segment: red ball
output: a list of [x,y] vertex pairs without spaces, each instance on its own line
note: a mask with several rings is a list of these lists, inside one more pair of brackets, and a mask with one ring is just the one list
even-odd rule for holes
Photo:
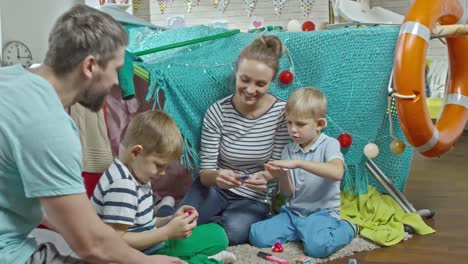
[[280,242],[276,242],[272,248],[273,253],[274,252],[278,252],[279,253],[283,252],[284,249],[282,244]]
[[294,77],[293,73],[292,73],[289,71],[285,70],[281,72],[279,76],[279,81],[284,84],[289,84],[293,81]]
[[302,25],[302,31],[311,31],[315,30],[315,24],[311,21],[305,21]]
[[343,133],[337,138],[342,148],[348,148],[352,143],[352,138],[349,134],[345,133]]

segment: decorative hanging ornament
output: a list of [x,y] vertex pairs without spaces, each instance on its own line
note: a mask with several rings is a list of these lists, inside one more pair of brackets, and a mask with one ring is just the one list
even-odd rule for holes
[[304,17],[308,17],[311,12],[312,7],[315,1],[316,0],[301,0],[300,2],[300,6],[303,11],[303,15]]
[[199,3],[199,0],[185,0],[186,5],[187,7],[187,11],[190,12],[191,12],[191,11],[193,7],[197,7]]
[[158,0],[158,3],[161,15],[162,13],[163,15],[167,7],[168,1],[169,0]]
[[315,24],[311,21],[305,21],[302,25],[302,31],[311,31],[315,30]]
[[278,78],[281,83],[287,85],[291,83],[293,81],[294,77],[293,73],[287,70],[285,70],[281,72]]
[[286,0],[273,0],[273,4],[275,12],[276,15],[279,16],[281,15],[284,7],[286,3]]
[[257,0],[244,0],[245,10],[247,12],[248,16],[251,16]]
[[218,4],[218,0],[211,0],[211,3],[213,7],[217,8]]
[[337,140],[338,140],[342,148],[347,148],[351,146],[352,142],[352,137],[347,133],[342,133],[342,134],[338,136]]
[[142,1],[144,0],[133,0],[132,3],[133,7],[133,11],[135,12],[139,10],[142,4]]
[[301,30],[301,25],[299,21],[292,19],[294,20],[290,20],[287,25],[287,31],[290,32],[300,32]]
[[364,148],[364,154],[367,158],[371,159],[377,157],[379,153],[379,149],[377,145],[373,143],[368,143]]
[[219,12],[220,10],[223,14],[226,9],[230,1],[231,0],[219,0],[218,6]]
[[394,138],[390,145],[390,148],[391,152],[397,155],[402,154],[405,150],[406,144],[401,140],[397,138]]

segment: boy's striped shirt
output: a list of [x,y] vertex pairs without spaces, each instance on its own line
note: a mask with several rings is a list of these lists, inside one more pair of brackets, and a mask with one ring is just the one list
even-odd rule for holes
[[139,183],[131,174],[126,166],[116,158],[111,165],[101,177],[97,185],[91,198],[91,202],[102,220],[107,223],[117,223],[129,226],[128,231],[133,232],[141,232],[155,229],[155,218],[153,214],[154,199],[152,189],[150,183],[144,184]]

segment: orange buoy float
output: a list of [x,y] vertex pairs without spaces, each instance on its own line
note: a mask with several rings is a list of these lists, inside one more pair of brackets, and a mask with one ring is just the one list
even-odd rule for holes
[[450,150],[463,131],[468,118],[468,36],[446,36],[449,58],[449,74],[444,103],[440,116],[436,124],[433,124],[427,109],[424,86],[426,52],[433,28],[437,22],[446,25],[456,24],[463,14],[463,8],[458,0],[416,0],[409,10],[401,26],[394,59],[394,79],[396,107],[402,129],[409,143],[424,156],[431,157],[439,156]]

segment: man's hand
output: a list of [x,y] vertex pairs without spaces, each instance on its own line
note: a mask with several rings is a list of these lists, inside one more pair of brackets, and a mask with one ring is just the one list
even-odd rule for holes
[[153,264],[157,263],[160,264],[187,264],[187,262],[183,261],[178,258],[161,255],[154,255],[152,256],[148,256],[148,261],[147,261],[144,263]]
[[231,170],[226,170],[222,169],[224,170],[219,170],[218,175],[216,179],[216,183],[219,188],[223,189],[227,189],[240,187],[242,183],[240,179],[240,175]]

